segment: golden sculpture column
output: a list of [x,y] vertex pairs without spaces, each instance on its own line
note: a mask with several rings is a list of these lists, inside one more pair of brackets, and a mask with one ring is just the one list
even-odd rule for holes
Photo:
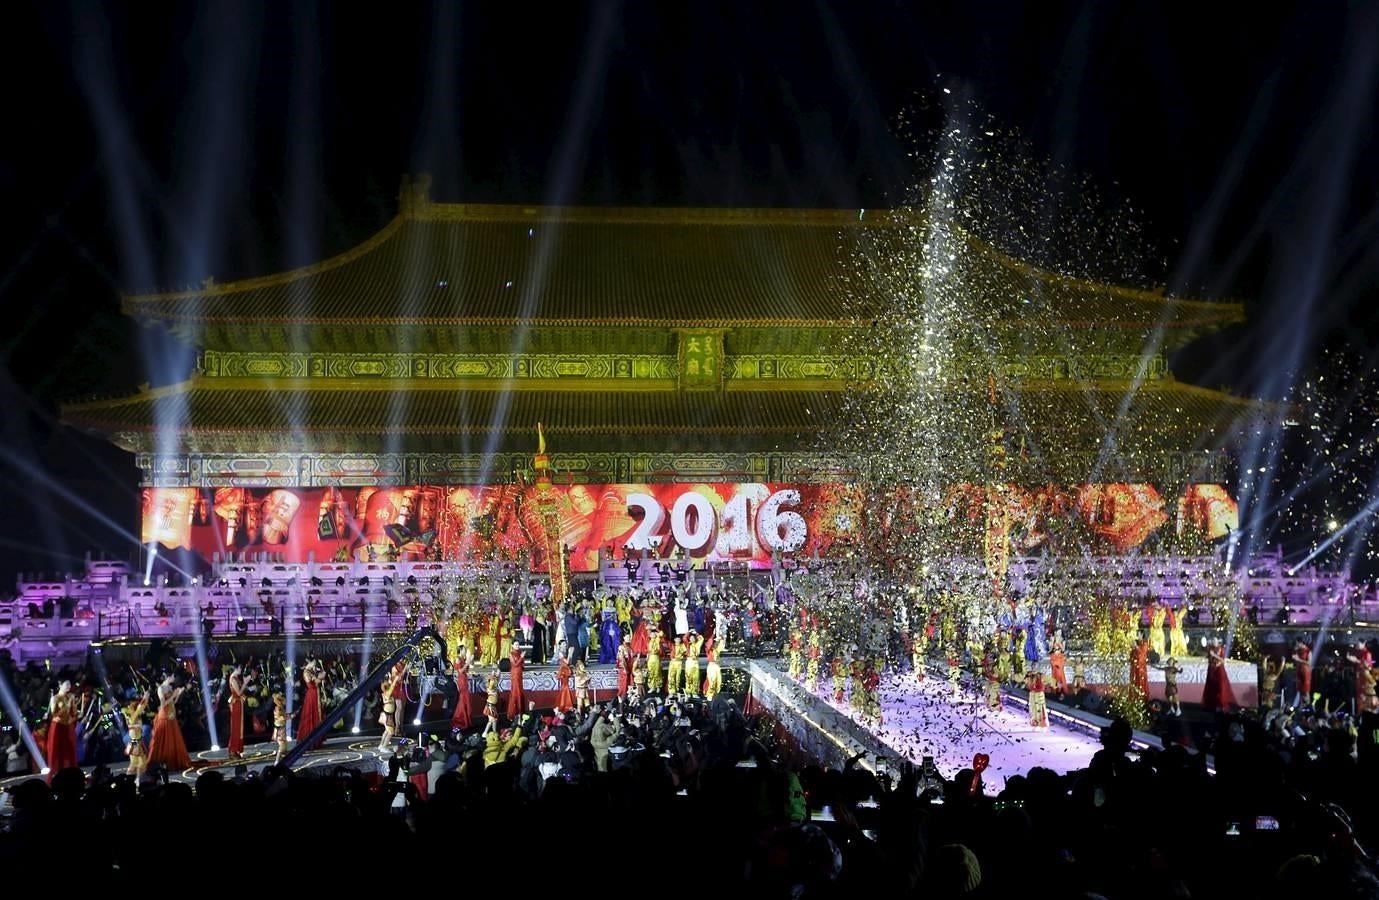
[[550,600],[558,617],[560,605],[568,594],[568,562],[561,539],[561,525],[557,499],[552,489],[553,485],[550,475],[550,459],[547,453],[543,426],[538,422],[538,450],[533,460],[537,504],[543,525],[547,566],[551,589]]

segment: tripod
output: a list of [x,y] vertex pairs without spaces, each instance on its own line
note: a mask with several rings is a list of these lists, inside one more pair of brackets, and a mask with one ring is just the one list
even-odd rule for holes
[[974,678],[972,685],[975,697],[972,706],[972,716],[965,728],[966,732],[974,734],[980,733],[979,727],[986,729],[986,733],[997,735],[1010,744],[1016,744],[1015,739],[999,730],[993,725],[985,720],[981,713],[985,700],[982,678]]

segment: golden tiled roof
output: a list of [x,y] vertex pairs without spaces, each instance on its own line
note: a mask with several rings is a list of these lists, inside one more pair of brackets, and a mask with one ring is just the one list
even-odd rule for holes
[[[859,237],[909,240],[906,213],[880,210],[664,209],[524,207],[419,203],[408,208],[369,240],[337,257],[299,270],[183,292],[125,297],[124,311],[142,319],[164,322],[180,330],[230,322],[356,325],[403,323],[434,326],[616,323],[671,327],[722,325],[838,325],[845,316],[849,286],[858,282],[853,262]],[[1210,328],[1242,320],[1240,305],[1166,299],[1160,294],[1068,278],[1026,266],[978,244],[979,282],[1002,320],[1030,320],[1103,328]]]
[[[501,390],[439,384],[435,381],[285,382],[196,378],[172,387],[144,391],[130,397],[67,405],[62,416],[69,425],[108,436],[131,451],[149,449],[157,432],[169,433],[191,452],[257,442],[264,452],[297,436],[313,451],[438,447],[525,451],[538,421],[562,450],[719,451],[812,450],[821,429],[834,422],[844,394],[825,390],[732,390],[720,392],[561,390]],[[1113,423],[1122,425],[1118,449],[1214,447],[1242,423],[1268,412],[1257,403],[1167,380],[1147,385],[1126,398],[1131,386],[1099,383],[1096,390],[1081,390],[1073,381],[1025,384],[1004,399],[1000,415],[1013,433],[1026,428],[1038,446],[1052,453],[1094,450]]]

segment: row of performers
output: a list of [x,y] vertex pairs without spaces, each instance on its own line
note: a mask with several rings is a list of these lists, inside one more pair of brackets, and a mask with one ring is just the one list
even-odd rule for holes
[[[647,654],[634,653],[632,635],[624,634],[615,657],[618,703],[636,703],[649,694],[703,696],[710,701],[722,691],[721,646],[693,632],[672,643],[664,669],[659,638],[650,642]],[[527,702],[524,689],[525,653],[515,645],[509,651],[509,686],[505,699],[502,694],[500,674],[495,668],[484,677],[485,700],[483,714],[490,726],[496,727],[500,715],[515,721],[525,710]],[[561,655],[557,672],[556,712],[587,708],[593,703],[592,676],[582,658],[572,664],[568,655]],[[406,667],[401,661],[386,675],[381,688],[383,707],[378,720],[384,729],[380,744],[381,751],[401,732],[404,720]],[[452,670],[457,695],[450,726],[465,731],[474,725],[470,682],[477,659],[465,646],[459,646]],[[706,657],[702,678],[699,660],[701,651]]]
[[534,646],[539,640],[538,623],[551,635],[549,645],[563,644],[572,657],[587,646],[601,664],[614,664],[625,636],[630,638],[633,654],[649,655],[662,634],[674,633],[677,640],[684,640],[694,633],[706,642],[713,641],[719,628],[717,617],[696,605],[663,606],[655,601],[640,605],[634,597],[619,595],[606,600],[596,623],[567,605],[559,614],[552,613],[546,623],[539,623],[528,606],[521,613],[495,611],[465,620],[454,621],[447,630],[448,637],[456,643],[474,648],[475,660],[479,666],[493,666],[509,655],[515,641]]

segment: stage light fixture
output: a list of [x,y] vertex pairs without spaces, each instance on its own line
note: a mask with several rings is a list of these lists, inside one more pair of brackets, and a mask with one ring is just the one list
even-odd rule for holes
[[246,635],[248,631],[248,621],[242,616],[238,616],[235,625],[235,631],[237,635],[242,636]]

